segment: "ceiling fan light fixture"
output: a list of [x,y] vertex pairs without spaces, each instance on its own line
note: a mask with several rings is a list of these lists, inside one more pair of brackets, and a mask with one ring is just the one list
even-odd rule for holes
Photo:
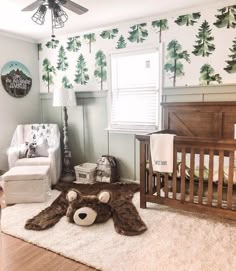
[[53,15],[52,20],[52,27],[56,29],[64,27],[64,23],[61,18],[62,17],[54,17]]
[[41,4],[38,9],[33,15],[32,17],[31,17],[34,22],[40,25],[44,24],[46,12],[47,12],[47,7],[45,5]]
[[68,20],[68,16],[66,12],[57,4],[55,4],[53,11],[53,17],[56,18],[60,18],[60,20],[64,23]]

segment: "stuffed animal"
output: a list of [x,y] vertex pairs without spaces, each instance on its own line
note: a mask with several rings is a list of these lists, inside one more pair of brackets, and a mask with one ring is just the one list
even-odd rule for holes
[[31,143],[27,142],[26,143],[27,148],[25,156],[27,158],[35,158],[36,156],[36,143],[34,142]]
[[62,193],[51,205],[34,217],[26,222],[25,228],[29,230],[44,230],[50,228],[56,224],[65,214],[69,223],[74,223],[80,226],[88,226],[97,223],[105,222],[112,217],[115,229],[119,234],[121,234],[129,236],[141,234],[147,229],[145,224],[140,217],[137,210],[132,202],[133,193],[137,192],[139,189],[139,185],[135,184],[131,184],[113,183],[115,184],[106,183],[84,184],[63,183],[56,185],[57,189],[62,190]]

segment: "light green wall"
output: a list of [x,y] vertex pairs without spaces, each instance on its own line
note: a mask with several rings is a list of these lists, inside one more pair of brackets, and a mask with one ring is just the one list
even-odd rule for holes
[[30,42],[20,40],[2,35],[0,35],[0,70],[6,62],[14,60],[20,62],[26,66],[30,72],[32,77],[32,87],[29,93],[25,97],[21,98],[15,98],[11,96],[6,92],[1,83],[0,84],[0,122],[1,126],[0,131],[0,168],[5,170],[8,168],[7,157],[6,153],[7,149],[10,145],[12,135],[17,124],[26,123],[39,122],[40,118],[39,109],[39,81],[38,58],[38,54],[37,45]]
[[[86,162],[91,162],[95,163],[102,154],[109,154],[115,156],[117,160],[119,168],[120,176],[123,179],[135,180],[139,179],[139,160],[136,158],[139,147],[134,135],[126,134],[121,134],[111,133],[106,130],[107,126],[107,91],[102,91],[100,92],[87,92],[82,93],[77,92],[77,107],[68,107],[68,123],[69,145],[72,152],[72,162],[74,166]],[[47,122],[56,123],[60,126],[62,135],[63,135],[62,124],[62,113],[60,108],[54,107],[52,105],[52,94],[41,94],[41,114],[42,122]]]

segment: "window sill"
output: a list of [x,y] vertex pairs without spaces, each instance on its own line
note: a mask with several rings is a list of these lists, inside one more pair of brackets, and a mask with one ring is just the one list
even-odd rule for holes
[[153,132],[157,130],[135,130],[121,129],[109,128],[104,129],[110,133],[123,134],[141,135],[145,135]]

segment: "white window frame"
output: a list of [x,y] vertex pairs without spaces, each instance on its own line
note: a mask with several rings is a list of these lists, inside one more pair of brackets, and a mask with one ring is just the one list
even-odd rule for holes
[[[111,51],[109,55],[108,68],[109,73],[108,82],[108,104],[107,102],[108,108],[108,127],[106,130],[110,132],[118,133],[135,134],[144,134],[149,133],[156,130],[161,129],[162,125],[161,120],[161,108],[162,86],[162,54],[163,48],[161,43],[159,47],[149,46],[144,47],[128,48],[120,49],[112,52]],[[111,122],[112,104],[112,69],[111,71],[112,63],[112,57],[123,56],[127,55],[128,56],[140,54],[150,53],[151,52],[158,52],[159,54],[158,60],[159,60],[158,66],[159,68],[159,83],[157,87],[157,102],[158,100],[157,107],[158,105],[157,111],[158,117],[157,115],[156,122],[157,120],[156,127],[153,129],[147,129],[147,126],[143,127],[143,130],[139,125],[139,129],[134,129],[126,127],[121,126],[119,127],[118,128],[117,124],[115,128],[113,127]]]

